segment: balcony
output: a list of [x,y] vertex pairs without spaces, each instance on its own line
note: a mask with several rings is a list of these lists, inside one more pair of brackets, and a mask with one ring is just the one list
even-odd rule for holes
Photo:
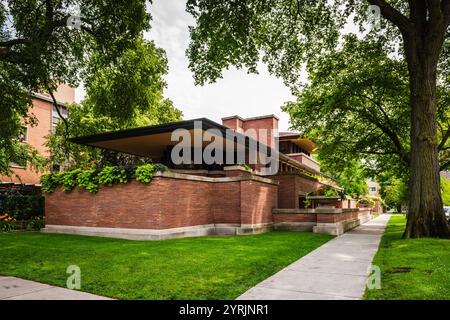
[[309,156],[303,153],[289,153],[291,154],[286,154],[286,156],[303,164],[317,171],[320,171],[320,166],[318,162]]

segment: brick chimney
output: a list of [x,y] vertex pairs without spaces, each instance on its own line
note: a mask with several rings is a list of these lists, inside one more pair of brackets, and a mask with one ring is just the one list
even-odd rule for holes
[[[259,141],[271,147],[272,147],[272,139],[273,135],[278,129],[278,124],[279,118],[272,114],[271,115],[267,115],[249,118],[242,118],[236,115],[228,117],[222,118],[223,125],[236,131],[240,133],[246,133],[254,138]],[[260,131],[260,129],[265,129],[267,132]],[[254,134],[248,134],[253,130]]]

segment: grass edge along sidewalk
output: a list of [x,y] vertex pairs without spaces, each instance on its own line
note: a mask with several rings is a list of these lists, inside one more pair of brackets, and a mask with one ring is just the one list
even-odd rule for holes
[[373,265],[379,266],[381,270],[381,289],[366,289],[364,298],[370,300],[389,300],[402,299],[407,300],[450,299],[450,240],[429,238],[413,239],[402,239],[402,235],[405,228],[406,220],[405,215],[393,215],[390,220],[383,236],[377,253],[373,261]]

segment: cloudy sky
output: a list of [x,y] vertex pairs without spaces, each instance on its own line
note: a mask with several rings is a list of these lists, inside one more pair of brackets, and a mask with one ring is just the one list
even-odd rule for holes
[[258,75],[249,74],[244,70],[231,69],[224,72],[223,77],[213,84],[206,84],[202,86],[195,86],[192,74],[188,67],[188,61],[185,55],[189,42],[188,26],[194,24],[193,18],[185,12],[185,1],[175,0],[155,0],[150,8],[153,18],[153,27],[147,38],[155,40],[156,44],[166,50],[169,63],[169,73],[167,77],[168,87],[164,94],[174,101],[175,105],[183,111],[185,119],[205,117],[220,123],[222,117],[237,114],[244,117],[248,117],[275,113],[280,119],[280,130],[287,130],[289,116],[281,112],[280,107],[285,101],[292,99],[290,92],[283,84],[281,80],[268,74],[267,70],[263,64]]
[[[169,63],[169,72],[166,78],[168,85],[164,95],[174,101],[175,106],[183,111],[184,119],[189,119],[205,117],[220,123],[222,117],[238,114],[243,117],[249,117],[275,113],[280,118],[279,127],[280,131],[286,131],[289,126],[289,116],[282,112],[280,108],[284,102],[293,99],[288,88],[284,86],[282,80],[270,75],[264,65],[259,66],[259,74],[249,74],[244,70],[231,69],[223,72],[223,78],[212,84],[206,84],[202,86],[195,86],[192,74],[188,67],[188,61],[185,55],[189,42],[188,26],[194,24],[194,19],[185,12],[185,0],[154,0],[152,5],[148,6],[153,18],[151,31],[144,36],[153,40],[166,51]],[[80,88],[76,93],[78,101],[83,97],[84,91]]]

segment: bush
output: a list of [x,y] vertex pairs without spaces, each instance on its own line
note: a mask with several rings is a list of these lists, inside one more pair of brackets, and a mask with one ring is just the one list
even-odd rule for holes
[[45,217],[33,217],[33,219],[29,221],[28,225],[27,226],[28,229],[35,230],[37,231],[45,227]]
[[150,164],[145,164],[147,165],[143,165],[136,169],[135,176],[136,176],[136,180],[143,183],[150,183],[152,180],[153,176],[155,172],[155,168],[154,166]]
[[0,217],[0,231],[3,232],[7,232],[13,230],[17,228],[16,219],[11,216],[7,214],[1,214]]
[[364,206],[371,207],[371,208],[375,207],[376,203],[375,199],[373,197],[369,196],[364,196],[357,202],[360,204]]
[[44,206],[45,200],[43,196],[37,195],[16,195],[0,194],[0,213],[8,214],[9,216],[14,218],[18,220],[28,220],[36,216],[40,217],[44,216],[44,212],[45,210]]

